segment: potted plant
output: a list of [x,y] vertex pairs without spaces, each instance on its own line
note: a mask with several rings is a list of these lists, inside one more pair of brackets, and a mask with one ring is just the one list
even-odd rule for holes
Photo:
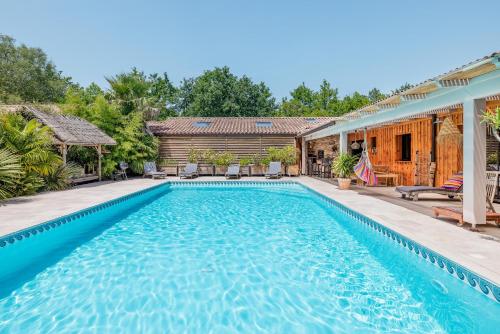
[[187,159],[189,163],[198,163],[202,158],[203,153],[201,151],[191,147],[188,153],[188,157]]
[[252,164],[250,165],[251,175],[263,175],[264,173],[264,169],[262,161],[263,159],[262,155],[257,153],[252,156]]
[[284,175],[286,171],[286,162],[285,164],[286,156],[285,158],[286,150],[275,147],[269,147],[265,150],[267,151],[266,162],[266,166],[268,166],[270,162],[275,161],[279,161],[282,165],[282,169],[281,173]]
[[298,176],[299,174],[299,166],[297,163],[298,159],[297,150],[294,146],[291,145],[283,147],[280,151],[281,155],[281,160],[284,165],[286,169],[286,174],[289,176]]
[[232,153],[228,152],[221,152],[223,153],[218,153],[215,158],[216,171],[216,175],[225,175],[227,168],[235,159],[234,155]]
[[354,171],[354,167],[358,161],[357,156],[354,156],[348,153],[339,153],[333,162],[332,166],[332,170],[337,177],[337,180],[339,185],[339,189],[344,190],[350,188],[351,178],[350,178]]
[[482,117],[482,122],[486,123],[491,129],[493,131],[491,131],[493,135],[498,142],[500,142],[500,136],[499,132],[500,128],[500,106],[493,111],[487,110],[483,112]]
[[217,153],[210,149],[208,149],[203,152],[202,156],[203,160],[208,166],[206,166],[207,172],[207,174],[214,175],[215,175]]

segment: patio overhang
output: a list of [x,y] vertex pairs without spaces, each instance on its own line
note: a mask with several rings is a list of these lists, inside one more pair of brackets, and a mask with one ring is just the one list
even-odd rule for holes
[[[362,117],[344,122],[340,122],[333,126],[316,131],[305,136],[307,141],[327,136],[339,134],[343,132],[349,132],[358,129],[384,123],[393,122],[415,117],[424,113],[429,113],[468,101],[485,98],[500,94],[500,70],[495,70],[484,75],[471,79],[466,86],[441,87],[433,92],[427,94],[425,98],[410,100],[401,99],[398,104],[386,109],[381,108],[377,111]],[[362,112],[369,107],[364,107],[358,112]],[[370,108],[377,108],[371,105]]]
[[481,121],[482,113],[486,108],[486,99],[497,99],[500,95],[500,53],[496,52],[491,55],[429,80],[404,91],[345,115],[344,121],[305,135],[304,142],[334,135],[340,135],[340,151],[347,151],[347,134],[356,130],[377,127],[410,119],[437,114],[442,111],[459,106],[463,107],[463,170],[464,180],[463,213],[464,219],[474,226],[485,223],[486,205],[486,143],[486,126]]

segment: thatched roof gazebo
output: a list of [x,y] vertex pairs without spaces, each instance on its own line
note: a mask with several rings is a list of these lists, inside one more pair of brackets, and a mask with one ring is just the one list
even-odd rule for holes
[[47,111],[33,106],[23,105],[16,106],[0,106],[0,109],[6,112],[15,112],[20,113],[26,118],[31,119],[35,119],[42,124],[52,129],[54,145],[59,147],[63,158],[63,162],[66,163],[66,159],[67,151],[70,146],[79,146],[92,147],[96,148],[98,155],[98,172],[97,176],[91,177],[87,177],[88,180],[81,181],[89,181],[93,179],[97,179],[101,180],[101,167],[102,147],[106,145],[116,145],[116,141],[93,124],[85,120],[75,116],[65,115],[61,113],[54,107],[47,107]]

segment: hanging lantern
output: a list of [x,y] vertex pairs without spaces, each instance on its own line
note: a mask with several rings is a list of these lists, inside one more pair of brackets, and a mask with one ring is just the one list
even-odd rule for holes
[[360,148],[360,144],[357,141],[357,131],[356,129],[354,136],[354,141],[351,145],[351,149],[356,150],[358,150]]
[[447,117],[442,124],[441,128],[437,137],[437,141],[440,143],[444,141],[446,139],[448,139],[460,144],[462,143],[462,134],[456,125],[455,125],[450,117]]

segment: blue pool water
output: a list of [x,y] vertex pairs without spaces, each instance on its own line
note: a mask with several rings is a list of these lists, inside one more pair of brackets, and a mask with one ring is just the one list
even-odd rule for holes
[[0,333],[309,333],[499,333],[500,305],[447,273],[391,241],[386,237],[328,205],[316,195],[299,185],[247,186],[174,186],[166,186],[0,249]]

